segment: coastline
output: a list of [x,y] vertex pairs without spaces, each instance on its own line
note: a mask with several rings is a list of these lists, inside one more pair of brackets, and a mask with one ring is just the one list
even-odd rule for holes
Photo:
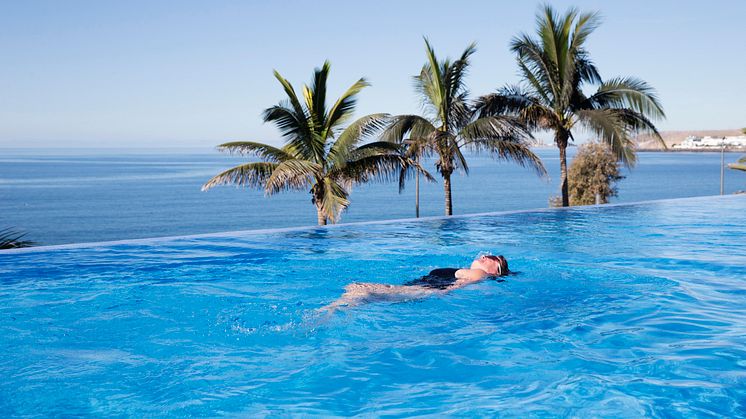
[[[689,149],[675,148],[662,149],[658,148],[640,148],[635,151],[638,152],[685,152],[708,153],[720,153],[722,149],[713,149],[693,148]],[[726,153],[746,153],[746,148],[725,148],[723,151]]]
[[[744,132],[740,129],[706,129],[704,130],[683,130],[661,131],[660,135],[667,149],[662,149],[659,141],[654,138],[649,134],[640,135],[633,139],[637,147],[637,151],[645,152],[654,151],[668,152],[672,151],[695,152],[721,152],[720,147],[706,147],[673,149],[674,146],[682,143],[689,137],[727,137],[740,136]],[[726,148],[725,151],[730,152],[746,152],[746,148],[736,148],[732,146]]]

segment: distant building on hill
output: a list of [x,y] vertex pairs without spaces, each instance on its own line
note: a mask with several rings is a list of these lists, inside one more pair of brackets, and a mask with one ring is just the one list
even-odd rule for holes
[[729,149],[746,149],[746,135],[717,137],[708,136],[702,137],[692,135],[685,138],[681,143],[672,145],[674,149],[718,149],[722,147]]
[[[675,147],[675,145],[679,145],[686,141],[689,137],[697,137],[701,138],[710,137],[717,139],[742,136],[744,135],[740,129],[721,129],[717,130],[693,130],[671,131],[662,131],[660,134],[669,150],[676,150],[678,151],[686,149],[681,147]],[[657,151],[665,149],[665,147],[662,147],[659,141],[649,134],[638,135],[634,140],[638,150]],[[696,147],[701,151],[714,150],[711,148]],[[719,142],[717,147],[720,147]],[[696,149],[694,147],[689,149]]]

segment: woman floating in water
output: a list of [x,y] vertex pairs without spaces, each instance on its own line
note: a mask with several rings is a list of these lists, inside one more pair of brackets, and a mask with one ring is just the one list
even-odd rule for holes
[[336,301],[320,309],[332,312],[341,307],[352,307],[368,303],[384,301],[395,302],[425,298],[435,294],[443,294],[489,278],[503,276],[509,273],[507,260],[502,256],[483,255],[476,258],[472,263],[469,269],[443,268],[433,270],[427,275],[401,285],[392,285],[376,283],[353,283],[346,286],[343,295]]

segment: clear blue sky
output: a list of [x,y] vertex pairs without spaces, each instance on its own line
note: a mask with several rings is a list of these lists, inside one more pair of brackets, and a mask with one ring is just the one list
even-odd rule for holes
[[[75,147],[210,146],[233,139],[257,140],[277,144],[281,141],[273,126],[261,124],[260,112],[284,97],[271,72],[276,68],[296,85],[309,80],[313,68],[327,59],[332,60],[331,93],[334,97],[362,75],[374,84],[360,96],[358,115],[374,112],[411,113],[419,109],[410,81],[424,62],[422,35],[429,37],[440,56],[457,56],[471,40],[479,43],[468,82],[473,94],[486,93],[503,84],[517,82],[515,60],[507,48],[511,37],[522,31],[533,31],[538,2],[522,1],[386,1],[364,2],[342,1],[4,1],[0,11],[0,147]],[[589,49],[604,78],[628,74],[644,79],[657,88],[669,118],[660,129],[713,129],[746,127],[746,1],[563,1],[551,2],[560,10],[572,5],[584,10],[599,10],[605,21],[589,41]]]

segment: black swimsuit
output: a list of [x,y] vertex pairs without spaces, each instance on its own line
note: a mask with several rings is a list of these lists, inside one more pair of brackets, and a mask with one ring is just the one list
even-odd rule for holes
[[434,270],[433,270],[428,274],[422,277],[405,283],[404,285],[411,286],[419,286],[436,289],[445,289],[452,285],[457,280],[455,273],[460,269],[456,268],[439,268]]

